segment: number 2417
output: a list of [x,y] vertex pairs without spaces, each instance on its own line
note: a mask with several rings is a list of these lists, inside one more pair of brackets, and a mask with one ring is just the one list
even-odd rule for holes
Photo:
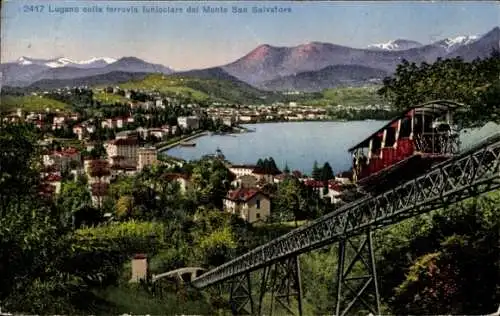
[[26,12],[39,12],[37,13],[43,12],[44,8],[44,5],[26,5],[24,6],[23,7],[23,11]]

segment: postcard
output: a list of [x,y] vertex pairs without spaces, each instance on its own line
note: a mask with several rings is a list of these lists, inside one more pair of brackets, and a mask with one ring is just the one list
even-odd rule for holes
[[495,1],[306,1],[186,1],[8,0],[1,2],[0,137],[0,312],[15,314],[160,314],[164,315],[269,314],[486,314],[496,312],[500,298],[494,282],[498,229],[500,119],[500,6]]

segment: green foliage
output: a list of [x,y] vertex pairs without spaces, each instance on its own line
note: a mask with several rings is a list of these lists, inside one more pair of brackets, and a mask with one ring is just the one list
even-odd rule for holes
[[321,181],[327,181],[335,178],[335,176],[333,172],[333,170],[328,162],[325,162],[323,166],[320,168],[317,161],[315,161],[313,167],[312,173],[312,177],[314,180]]
[[496,303],[500,294],[495,281],[500,267],[498,257],[500,222],[500,196],[497,192],[488,196],[470,201],[398,224],[382,234],[384,243],[378,263],[380,276],[383,281],[380,288],[382,295],[390,305],[394,313],[431,314],[451,313],[456,314],[485,314],[497,309]]
[[500,107],[498,100],[500,93],[500,79],[498,75],[500,71],[500,53],[492,52],[491,57],[471,62],[466,62],[459,58],[451,59],[439,59],[434,63],[430,65],[426,63],[419,65],[405,61],[397,67],[396,71],[392,78],[385,78],[383,87],[379,90],[379,94],[394,104],[398,109],[402,110],[423,102],[440,99],[446,99],[464,103],[465,107],[457,114],[460,122],[465,125],[477,125],[489,120],[500,121]]
[[315,94],[311,94],[311,99],[304,101],[304,104],[309,105],[331,105],[335,106],[340,105],[358,107],[363,107],[368,105],[383,104],[383,100],[377,93],[377,86],[368,86],[366,87],[353,87],[335,88],[327,89],[321,92],[320,96],[316,96]]
[[317,217],[321,213],[320,210],[323,206],[323,202],[319,198],[317,194],[307,187],[297,179],[293,177],[285,178],[279,185],[277,192],[273,199],[273,203],[271,215],[271,221],[276,222],[285,222],[294,220],[297,227],[297,221],[307,219],[312,219]]
[[[110,223],[112,224],[96,227],[84,228],[76,230],[74,233],[75,239],[82,242],[86,241],[93,242],[99,244],[103,242],[111,244],[118,240],[125,240],[125,243],[129,243],[134,242],[138,244],[148,244],[150,241],[160,245],[164,244],[166,236],[165,235],[165,227],[163,223],[159,222],[143,222],[131,220],[130,221],[118,223]],[[75,248],[85,248],[86,246],[82,244],[81,246],[76,243]],[[121,247],[126,245],[117,244],[112,247]]]
[[325,162],[325,163],[321,169],[320,180],[325,181],[327,181],[335,178],[333,171],[329,163],[327,162]]
[[270,174],[274,175],[282,173],[281,172],[277,166],[273,158],[269,157],[270,158],[260,159],[258,160],[256,166],[266,173],[266,174]]
[[212,207],[218,209],[222,209],[222,201],[230,187],[231,180],[234,180],[234,176],[221,161],[214,159],[203,159],[194,163],[190,180],[192,185],[188,193],[192,203],[191,207],[188,211],[195,213],[197,207],[203,205],[207,207]]
[[17,207],[23,202],[27,202],[36,195],[36,189],[40,182],[40,177],[37,169],[40,165],[40,152],[36,145],[39,137],[33,127],[28,125],[14,124],[0,124],[0,148],[2,148],[2,154],[0,157],[0,192],[0,219],[10,215],[15,215]]
[[222,264],[231,258],[231,250],[235,249],[237,245],[234,237],[231,231],[230,227],[226,226],[221,229],[214,231],[207,236],[203,237],[200,241],[198,245],[198,250],[205,260],[212,266],[216,266]]
[[69,223],[70,218],[76,214],[80,212],[84,212],[88,210],[91,206],[92,202],[91,197],[91,192],[86,184],[78,181],[72,181],[70,182],[63,182],[60,194],[57,201],[62,213],[65,217],[65,221]]
[[194,248],[196,257],[202,262],[210,266],[216,266],[225,262],[235,254],[234,250],[237,246],[237,241],[231,226],[231,215],[217,210],[204,209],[197,212],[194,223],[195,225],[192,233],[192,237],[195,242]]
[[312,174],[312,178],[315,180],[320,180],[321,176],[321,170],[318,166],[317,160],[316,162],[315,160],[313,167]]
[[2,96],[1,101],[1,105],[2,111],[8,112],[16,109],[20,108],[25,111],[45,112],[47,108],[54,110],[67,110],[70,108],[68,104],[46,97],[40,96],[33,96]]
[[116,94],[103,92],[95,92],[93,95],[94,100],[99,102],[102,104],[107,104],[124,103],[129,101],[129,100],[122,96]]
[[215,315],[215,311],[207,299],[196,293],[198,295],[181,295],[184,293],[166,293],[160,297],[154,297],[138,286],[133,285],[119,286],[111,286],[105,289],[95,291],[95,294],[100,298],[100,302],[92,306],[90,310],[93,314],[102,315],[119,315],[123,314],[144,315],[176,315],[180,314],[197,315]]

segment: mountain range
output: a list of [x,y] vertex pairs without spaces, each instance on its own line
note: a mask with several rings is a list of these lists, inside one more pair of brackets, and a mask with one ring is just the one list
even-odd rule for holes
[[67,79],[71,80],[79,78],[91,77],[95,77],[99,75],[104,75],[115,72],[142,73],[157,73],[170,74],[174,72],[171,68],[158,64],[152,64],[135,57],[124,57],[117,60],[109,57],[94,58],[84,61],[76,61],[66,58],[60,58],[48,60],[37,59],[25,57],[21,57],[15,62],[5,63],[0,65],[0,70],[2,73],[2,84],[10,86],[28,86],[38,81],[56,80],[60,82]]
[[489,56],[492,50],[500,50],[500,28],[496,27],[481,36],[462,36],[440,40],[429,44],[424,44],[408,39],[398,39],[383,43],[369,45],[365,48],[354,48],[330,43],[312,42],[292,47],[279,47],[265,44],[259,46],[244,56],[228,64],[207,69],[177,72],[166,66],[150,63],[134,57],[125,57],[118,59],[103,57],[80,61],[76,61],[63,57],[50,60],[45,60],[22,57],[15,62],[1,64],[2,84],[10,86],[55,86],[78,82],[92,83],[93,80],[107,83],[122,82],[128,78],[140,77],[148,73],[174,74],[178,76],[201,76],[205,79],[240,81],[260,89],[277,91],[288,90],[316,91],[337,86],[350,86],[378,82],[384,77],[391,74],[403,59],[418,63],[424,62],[431,63],[438,58],[451,58],[459,56],[468,61]]

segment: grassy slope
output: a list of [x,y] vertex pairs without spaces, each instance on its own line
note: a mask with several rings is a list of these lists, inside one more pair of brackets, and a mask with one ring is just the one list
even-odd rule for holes
[[109,287],[103,290],[93,292],[102,301],[90,307],[90,311],[98,315],[118,315],[123,314],[148,315],[174,315],[178,314],[201,315],[205,314],[211,310],[210,306],[204,299],[190,299],[187,297],[179,297],[174,293],[167,293],[162,297],[154,297],[147,293],[143,290],[134,285],[123,285],[119,287]]
[[347,87],[343,88],[337,88],[327,89],[322,92],[322,97],[309,100],[303,103],[311,105],[336,105],[340,104],[346,106],[364,106],[372,104],[383,104],[381,97],[377,95],[377,91],[378,87]]
[[93,96],[95,101],[98,101],[104,104],[124,103],[128,101],[129,100],[124,97],[112,93],[98,92],[94,92]]
[[70,109],[69,105],[56,100],[40,96],[24,96],[20,97],[14,96],[3,96],[1,99],[1,108],[2,112],[6,112],[14,110],[17,108],[21,108],[27,111],[45,111],[46,108],[65,110]]
[[225,80],[205,79],[190,77],[169,76],[165,75],[152,74],[141,80],[134,80],[119,85],[121,88],[148,91],[158,91],[172,96],[179,95],[192,98],[196,101],[205,101],[209,99],[218,101],[233,102],[257,102],[264,93],[252,87],[243,84]]

